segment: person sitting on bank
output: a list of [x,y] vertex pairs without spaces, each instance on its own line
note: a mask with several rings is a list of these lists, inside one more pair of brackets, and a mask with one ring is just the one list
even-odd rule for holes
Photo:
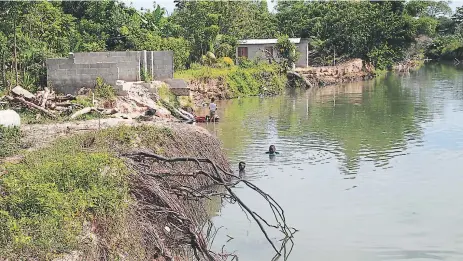
[[266,153],[266,154],[275,155],[280,153],[276,151],[276,147],[274,145],[270,145],[269,149]]
[[215,103],[215,98],[211,98],[211,103],[209,104],[210,116],[211,121],[215,121],[215,116],[217,108],[217,105]]

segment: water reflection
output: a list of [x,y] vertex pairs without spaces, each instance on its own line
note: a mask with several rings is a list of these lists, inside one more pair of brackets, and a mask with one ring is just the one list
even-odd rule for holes
[[[305,92],[298,90],[289,91],[287,95],[268,99],[250,98],[228,101],[219,105],[226,110],[220,112],[222,121],[219,126],[209,124],[207,128],[218,135],[233,157],[240,157],[249,143],[266,146],[258,142],[265,140],[278,140],[279,146],[290,151],[293,157],[287,164],[303,160],[313,164],[323,163],[334,157],[341,161],[340,172],[346,175],[352,175],[358,173],[360,161],[373,162],[377,167],[388,168],[390,159],[404,154],[408,143],[420,143],[422,134],[420,124],[430,120],[426,101],[429,97],[418,93],[417,89],[402,86],[409,81],[398,75],[390,75],[386,77],[367,82],[348,84],[343,86],[318,89]],[[255,152],[245,153],[251,157]]]
[[[388,260],[461,260],[463,252],[463,205],[458,200],[461,196],[463,157],[463,71],[452,66],[437,64],[427,66],[409,75],[390,75],[373,81],[305,92],[294,90],[282,96],[265,99],[251,98],[228,101],[220,104],[221,123],[204,125],[221,139],[234,167],[241,161],[246,162],[246,179],[251,180],[275,198],[284,208],[289,224],[299,230],[295,237],[295,246],[290,260],[365,261]],[[215,220],[217,226],[224,226],[223,233],[234,237],[225,247],[230,252],[236,251],[241,260],[271,260],[273,251],[254,224],[250,222],[236,205],[226,205]],[[264,216],[272,215],[259,198],[244,189],[237,192],[251,207]],[[281,154],[272,160],[265,154],[270,144],[275,144]],[[229,238],[219,234],[216,242],[225,242]],[[274,234],[270,237],[277,242],[280,235]]]

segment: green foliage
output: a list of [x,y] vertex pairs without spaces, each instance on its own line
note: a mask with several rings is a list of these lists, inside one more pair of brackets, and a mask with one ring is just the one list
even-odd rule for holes
[[169,89],[169,87],[165,84],[163,84],[159,87],[158,87],[157,91],[163,106],[167,105],[170,112],[171,111],[172,113],[172,108],[178,108],[180,104],[177,96],[172,93]]
[[384,44],[378,47],[374,47],[368,54],[368,58],[372,61],[374,61],[373,65],[374,65],[376,69],[380,70],[391,69],[394,64],[394,62],[393,58],[398,56],[397,55],[393,49],[389,46],[386,44]]
[[286,85],[286,78],[280,74],[280,71],[278,65],[270,65],[264,63],[252,68],[239,68],[235,71],[231,72],[226,78],[226,82],[233,97],[249,96],[253,96],[261,94],[270,95],[280,94]]
[[427,48],[426,52],[426,56],[435,59],[447,59],[452,60],[455,58],[463,58],[463,37],[459,35],[444,35],[434,39],[433,43]]
[[142,68],[141,71],[141,80],[145,82],[151,82],[153,80],[148,72]]
[[4,165],[5,172],[0,183],[4,195],[0,200],[0,217],[4,222],[0,222],[0,231],[5,232],[0,234],[0,255],[18,260],[22,257],[37,257],[41,259],[48,259],[54,254],[60,253],[78,248],[78,237],[82,230],[83,222],[96,218],[118,219],[117,215],[125,208],[128,197],[128,191],[126,178],[127,170],[123,162],[107,152],[83,152],[80,146],[81,139],[71,139],[46,149],[26,155],[24,162],[17,165]]
[[[277,16],[281,32],[293,37],[312,38],[312,42],[316,47],[311,54],[310,61],[316,61],[315,65],[331,65],[334,58],[338,61],[343,59],[354,58],[368,59],[376,56],[368,55],[372,50],[381,48],[382,44],[392,48],[395,55],[392,60],[402,60],[403,53],[413,41],[416,32],[413,22],[413,18],[402,13],[404,2],[380,1],[310,1],[305,2],[299,1],[282,1],[277,4]],[[377,64],[379,61],[371,61]]]
[[85,223],[98,224],[97,237],[102,240],[110,239],[105,246],[110,260],[117,260],[117,255],[123,245],[132,244],[134,239],[114,236],[127,231],[127,225],[123,219],[126,215],[131,199],[129,195],[129,171],[123,160],[117,157],[118,153],[128,151],[141,144],[145,147],[160,153],[165,149],[163,145],[167,139],[172,139],[173,134],[171,129],[148,126],[135,127],[122,126],[120,127],[60,139],[45,148],[26,153],[24,160],[17,164],[0,164],[0,191],[2,195],[0,199],[0,257],[12,260],[52,260],[59,255],[83,248],[82,239],[89,231],[85,230]]
[[97,77],[94,92],[96,97],[110,100],[114,99],[116,96],[116,94],[114,88],[110,85],[104,82],[104,81],[101,77]]
[[20,129],[16,127],[4,127],[0,126],[0,158],[2,157],[9,156],[17,152],[20,148],[20,140],[21,136]]
[[292,68],[292,67],[296,62],[298,59],[300,54],[298,50],[297,49],[296,45],[290,42],[288,35],[283,35],[278,38],[277,44],[275,46],[276,51],[279,58],[279,62],[281,66],[285,71]]
[[416,34],[421,35],[434,36],[437,32],[437,28],[439,25],[439,20],[433,18],[428,16],[424,17],[417,18],[414,25],[416,29]]
[[170,37],[168,38],[163,38],[162,40],[160,49],[163,50],[173,50],[174,54],[174,69],[176,70],[180,70],[185,69],[185,66],[190,56],[190,43],[186,40],[183,38],[176,38]]
[[286,79],[285,75],[280,74],[280,69],[278,65],[265,63],[258,63],[254,61],[250,61],[248,67],[237,66],[233,66],[225,68],[216,68],[204,66],[194,70],[192,69],[175,73],[175,77],[187,80],[196,80],[202,82],[207,83],[211,80],[218,80],[227,85],[228,87],[230,98],[248,96],[253,96],[261,94],[273,95],[281,93],[286,85]]
[[238,66],[241,68],[251,68],[255,65],[254,61],[251,60],[245,57],[239,57],[238,60]]

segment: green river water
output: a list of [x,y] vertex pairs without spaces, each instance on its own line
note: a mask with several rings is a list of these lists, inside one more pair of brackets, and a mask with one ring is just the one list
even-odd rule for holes
[[[247,163],[245,177],[273,196],[284,208],[289,225],[298,229],[294,239],[294,249],[288,260],[346,261],[407,260],[463,260],[463,71],[452,65],[430,64],[409,75],[389,75],[369,81],[310,91],[289,91],[284,95],[264,99],[256,97],[219,102],[220,123],[203,125],[221,140],[236,172],[239,160]],[[237,253],[241,261],[270,261],[274,252],[254,222],[250,222],[236,204],[224,204],[213,220],[217,227],[222,226],[215,240],[215,248],[219,249],[231,237],[224,250]],[[251,208],[271,220],[272,215],[264,201],[251,189],[237,188],[237,193]],[[273,143],[281,154],[271,160],[265,152]],[[271,236],[276,242],[280,235],[272,231]]]

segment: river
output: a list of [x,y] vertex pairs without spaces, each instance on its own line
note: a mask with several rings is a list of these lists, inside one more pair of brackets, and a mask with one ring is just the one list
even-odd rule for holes
[[[294,239],[294,248],[288,260],[359,261],[392,260],[463,260],[463,71],[451,65],[430,64],[409,75],[392,74],[369,81],[308,91],[294,90],[280,96],[264,99],[256,97],[231,100],[219,103],[220,123],[203,125],[222,141],[235,172],[239,161],[246,161],[246,178],[273,196],[284,208],[288,224],[298,229]],[[233,237],[224,247],[225,251],[237,253],[241,261],[270,261],[274,252],[254,222],[250,222],[236,204],[224,204],[213,220],[219,230],[214,247],[219,250],[225,242]],[[270,220],[272,216],[266,204],[255,192],[245,188],[237,188],[237,193],[250,207]],[[271,159],[265,152],[273,143],[281,154]],[[279,234],[272,231],[271,236],[277,241]]]

